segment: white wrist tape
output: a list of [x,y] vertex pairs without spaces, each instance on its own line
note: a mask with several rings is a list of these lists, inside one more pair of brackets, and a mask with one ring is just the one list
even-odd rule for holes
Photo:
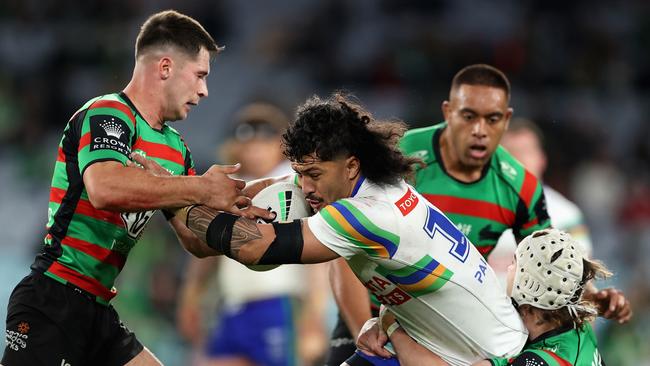
[[386,331],[387,336],[390,338],[393,333],[400,327],[400,324],[396,321],[388,327]]

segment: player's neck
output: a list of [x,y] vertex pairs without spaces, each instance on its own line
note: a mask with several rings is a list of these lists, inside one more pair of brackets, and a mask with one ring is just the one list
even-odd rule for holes
[[461,182],[470,183],[474,182],[480,179],[482,175],[483,167],[468,166],[463,163],[453,147],[448,135],[448,129],[445,129],[441,135],[439,143],[441,162],[448,174]]
[[521,311],[523,322],[529,333],[529,340],[535,340],[540,336],[558,327],[557,325],[551,322],[547,322],[541,321],[539,316],[532,312],[522,314]]
[[148,124],[155,129],[160,129],[163,127],[164,121],[162,117],[162,107],[160,101],[160,96],[155,93],[153,88],[147,87],[147,81],[142,77],[135,74],[123,91],[128,97]]

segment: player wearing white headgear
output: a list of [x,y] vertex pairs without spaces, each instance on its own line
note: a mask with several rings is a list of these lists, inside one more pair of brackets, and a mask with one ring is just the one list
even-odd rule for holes
[[[596,305],[582,297],[585,284],[593,278],[603,278],[612,274],[599,262],[588,259],[580,248],[578,242],[567,233],[554,229],[546,229],[537,231],[523,240],[518,246],[513,263],[508,268],[508,292],[512,298],[529,332],[529,340],[521,353],[513,358],[494,358],[477,362],[474,366],[531,365],[543,366],[592,365],[603,365],[594,333],[588,321],[594,318],[597,313]],[[393,325],[394,320],[390,314],[381,320],[385,328],[393,328],[390,337],[402,365],[445,365],[444,361],[427,351],[409,337],[404,331]]]

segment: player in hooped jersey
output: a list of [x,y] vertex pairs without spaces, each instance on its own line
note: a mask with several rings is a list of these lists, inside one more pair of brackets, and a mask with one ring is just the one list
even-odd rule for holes
[[[179,134],[165,122],[184,119],[193,105],[208,94],[206,79],[210,69],[210,59],[219,49],[210,35],[193,19],[172,10],[151,15],[143,25],[136,41],[136,61],[132,79],[123,92],[105,95],[90,100],[74,114],[65,128],[59,147],[51,185],[48,220],[44,248],[31,267],[33,271],[18,284],[9,301],[7,321],[7,344],[2,360],[4,366],[30,365],[161,365],[154,355],[140,344],[134,334],[121,324],[119,317],[109,302],[118,293],[113,285],[135,243],[155,210],[178,207],[196,203],[252,217],[253,213],[265,213],[262,209],[240,210],[236,205],[251,202],[241,192],[245,182],[230,179],[226,174],[236,171],[236,167],[212,166],[203,176],[196,176],[190,152]],[[179,219],[168,216],[183,246],[196,255],[200,242]],[[140,154],[156,161],[171,176],[155,176],[131,165],[131,154]]]
[[379,300],[393,311],[410,335],[453,365],[464,365],[486,357],[508,357],[517,353],[528,337],[523,324],[481,254],[447,217],[403,180],[403,176],[411,171],[416,159],[405,157],[395,145],[405,130],[403,123],[374,121],[366,112],[340,95],[325,101],[315,97],[299,108],[297,118],[283,136],[285,152],[299,176],[298,180],[311,206],[319,212],[310,218],[287,223],[261,224],[201,206],[191,206],[176,212],[177,217],[184,217],[189,228],[211,248],[213,254],[224,254],[246,264],[313,263],[343,257],[361,281]]

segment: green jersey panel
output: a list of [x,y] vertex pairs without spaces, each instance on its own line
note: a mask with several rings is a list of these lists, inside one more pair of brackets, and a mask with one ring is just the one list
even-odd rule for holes
[[536,230],[551,226],[547,211],[541,183],[503,148],[499,146],[484,169],[480,178],[476,182],[468,183],[459,181],[449,175],[441,162],[439,143],[440,137],[447,124],[443,123],[432,126],[408,131],[400,142],[400,146],[405,154],[420,158],[424,161],[424,167],[416,167],[414,186],[423,196],[446,214],[471,241],[486,258],[492,250],[502,233],[510,227],[518,238],[522,238]]
[[595,335],[591,326],[589,323],[585,323],[583,327],[579,329],[571,327],[565,327],[548,332],[540,336],[526,345],[520,354],[512,358],[494,358],[489,360],[494,366],[517,365],[526,365],[533,364],[541,366],[575,366],[582,365],[599,366],[603,365],[603,361],[598,349]]
[[96,209],[89,200],[83,181],[83,172],[94,163],[105,161],[115,161],[125,165],[133,151],[154,160],[173,175],[195,175],[194,164],[189,150],[178,132],[165,124],[160,130],[151,128],[124,93],[105,95],[92,99],[73,115],[66,127],[59,145],[51,186],[47,228],[44,249],[31,267],[63,283],[69,282],[96,297],[98,302],[106,304],[117,294],[112,284],[124,265],[130,251],[136,243],[147,223],[156,211],[130,213],[126,212],[121,213]]

